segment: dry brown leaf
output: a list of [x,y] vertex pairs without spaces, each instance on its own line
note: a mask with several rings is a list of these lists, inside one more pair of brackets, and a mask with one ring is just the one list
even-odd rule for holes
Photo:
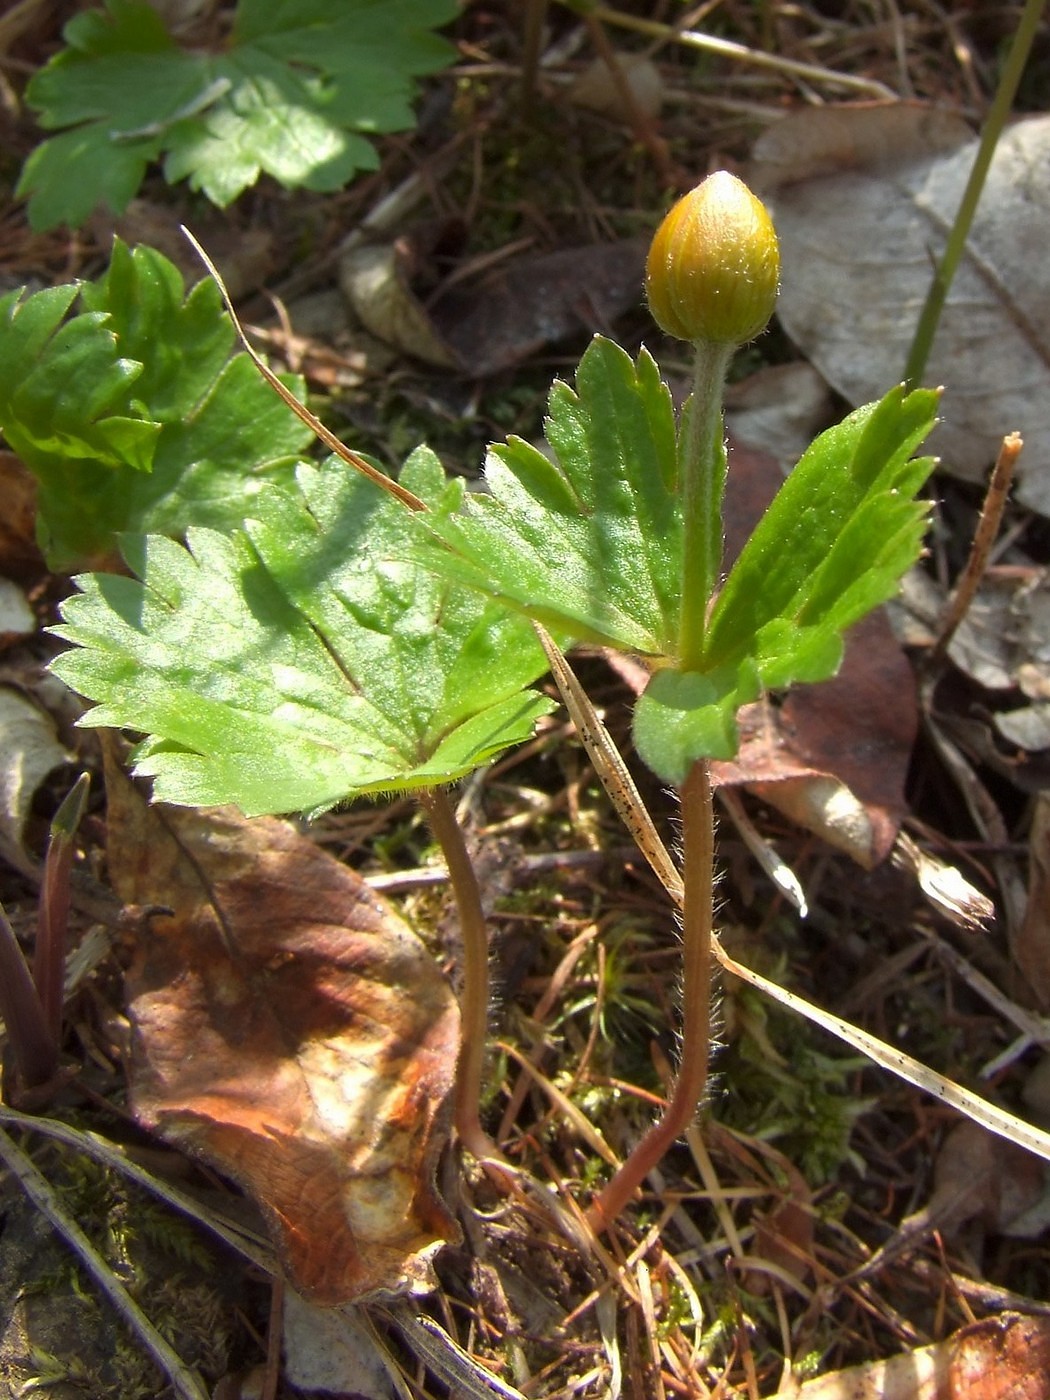
[[35,533],[37,488],[35,479],[16,454],[0,450],[0,499],[4,504],[0,516],[0,573],[12,579],[23,581],[30,577],[38,577],[47,570],[37,542]]
[[835,677],[819,685],[794,687],[778,707],[766,698],[740,712],[741,747],[734,760],[712,763],[712,780],[719,784],[744,785],[791,819],[846,852],[865,867],[874,866],[890,852],[906,806],[904,788],[909,760],[919,727],[914,675],[882,612],[874,613],[850,630],[843,664]]
[[999,1317],[985,1319],[961,1329],[951,1341],[947,1400],[1050,1400],[1050,1318],[1005,1314]]
[[115,889],[127,904],[167,907],[143,933],[127,978],[128,1005],[136,1032],[132,1068],[133,1107],[141,1122],[237,1179],[263,1210],[292,1283],[312,1301],[331,1304],[427,1282],[430,1255],[458,1229],[434,1187],[434,1170],[448,1130],[445,1107],[454,1074],[460,1020],[450,988],[419,940],[364,882],[286,823],[270,819],[247,821],[230,811],[150,807],[112,762],[107,765],[109,863]]
[[829,1374],[778,1393],[799,1400],[1050,1400],[1050,1319],[1008,1313],[968,1325],[944,1341],[884,1360]]
[[991,1133],[975,1122],[963,1121],[951,1131],[938,1153],[934,1174],[934,1189],[928,1205],[900,1226],[905,1233],[916,1228],[937,1228],[949,1239],[956,1238],[963,1227],[974,1221],[989,1233],[1033,1238],[1045,1226],[1048,1177],[1046,1164],[1020,1146]]
[[[908,104],[810,108],[771,127],[756,144],[751,179],[771,204],[781,246],[783,283],[777,314],[788,333],[832,385],[854,405],[878,398],[901,379],[918,316],[972,165],[977,139],[955,115]],[[976,480],[992,462],[1005,432],[1018,429],[1026,442],[1015,491],[1020,502],[1050,515],[1050,281],[1045,251],[1050,212],[1050,117],[1019,121],[999,142],[964,256],[941,320],[924,381],[945,386],[941,422],[930,441],[948,472]]]
[[0,684],[0,853],[18,869],[26,870],[33,864],[24,847],[24,837],[35,794],[50,774],[74,762],[76,758],[60,741],[53,718],[20,687]]
[[640,303],[644,270],[645,242],[630,240],[512,257],[474,278],[459,280],[424,303],[417,293],[417,282],[426,279],[431,257],[421,238],[404,237],[389,245],[369,245],[350,250],[340,270],[341,285],[355,313],[373,336],[426,362],[478,377],[504,372],[543,348],[574,335],[608,329],[616,318]]

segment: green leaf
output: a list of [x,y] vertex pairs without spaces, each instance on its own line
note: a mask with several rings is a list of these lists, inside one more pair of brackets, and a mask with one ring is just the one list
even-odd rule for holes
[[454,57],[453,47],[430,31],[456,18],[456,0],[240,0],[228,45],[214,52],[182,50],[146,0],[106,0],[105,8],[76,16],[63,30],[67,46],[32,78],[26,96],[45,129],[62,131],[36,148],[23,169],[17,193],[29,197],[29,218],[35,229],[82,222],[99,202],[120,213],[139,187],[148,164],[162,157],[169,181],[185,178],[217,204],[226,205],[266,172],[286,186],[326,191],[342,188],[358,170],[376,168],[377,158],[371,136],[412,127],[413,78],[442,68]]
[[683,531],[676,479],[675,425],[667,392],[644,350],[636,364],[618,347],[598,337],[581,359],[574,390],[555,384],[546,429],[554,460],[519,439],[491,450],[486,471],[491,494],[470,495],[459,511],[450,503],[415,522],[430,537],[415,553],[432,568],[576,637],[650,655],[658,671],[637,707],[634,733],[641,756],[665,781],[680,782],[697,757],[729,757],[737,750],[736,710],[766,689],[830,678],[841,664],[844,631],[889,596],[921,550],[927,507],[915,499],[934,462],[911,455],[935,422],[937,393],[897,389],[818,438],[790,475],[734,566],[711,612],[700,665],[683,670],[677,656]]
[[750,657],[756,664],[764,687],[784,686],[794,680],[819,681],[833,674],[841,660],[842,632],[894,593],[900,578],[920,554],[928,507],[914,498],[934,466],[933,458],[911,458],[936,421],[937,392],[897,387],[877,403],[860,409],[816,440],[790,474],[735,563],[712,612],[705,649],[708,666],[714,670]]
[[696,758],[732,759],[739,745],[736,715],[741,706],[755,700],[763,689],[755,668],[746,662],[738,667],[728,667],[712,672],[682,672],[671,669],[657,671],[635,705],[632,733],[640,758],[665,782],[680,786]]
[[[136,771],[154,777],[157,799],[184,804],[237,803],[248,815],[324,808],[358,794],[452,782],[508,746],[525,740],[552,703],[527,686],[546,670],[546,660],[527,623],[480,596],[434,577],[404,558],[412,522],[402,506],[333,459],[322,469],[301,469],[301,494],[276,490],[258,498],[259,515],[245,531],[226,536],[201,528],[189,531],[188,549],[161,537],[132,540],[127,553],[140,579],[91,574],[77,580],[82,592],[65,602],[59,634],[78,645],[53,664],[62,679],[98,704],[82,722],[128,728],[150,736],[137,752]],[[443,473],[429,453],[407,463],[401,480],[436,505],[446,492]]]
[[671,668],[657,672],[636,706],[633,733],[640,756],[666,782],[680,784],[697,758],[732,758],[738,747],[735,713],[766,689],[831,678],[841,663],[846,629],[895,593],[901,576],[920,556],[928,506],[914,498],[934,466],[933,460],[910,455],[934,425],[938,396],[934,391],[896,389],[819,437],[791,473],[737,559],[711,613],[703,671],[683,672]]
[[117,241],[109,270],[96,282],[79,288],[82,313],[65,320],[79,289],[59,286],[27,297],[15,292],[0,300],[0,428],[38,480],[38,533],[52,568],[64,570],[113,556],[118,532],[151,530],[180,535],[193,523],[225,530],[242,522],[255,495],[269,483],[293,480],[294,464],[312,436],[263,381],[245,353],[231,357],[236,336],[213,283],[204,280],[185,297],[181,273],[159,253],[143,247],[132,252]]
[[676,470],[675,424],[669,393],[652,358],[643,350],[636,363],[613,342],[597,336],[579,362],[574,389],[557,381],[550,395],[546,434],[555,460],[520,439],[492,448],[485,469],[490,494],[469,495],[462,514],[429,516],[419,523],[439,542],[419,553],[431,567],[472,586],[480,587],[540,620],[575,636],[651,655],[671,655],[677,633],[681,527],[674,490]]

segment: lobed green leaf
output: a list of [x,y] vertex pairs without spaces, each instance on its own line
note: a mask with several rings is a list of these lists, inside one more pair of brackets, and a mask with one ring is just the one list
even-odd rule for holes
[[120,213],[138,188],[148,164],[163,157],[168,181],[184,179],[222,207],[267,173],[288,187],[326,191],[341,188],[360,170],[377,166],[373,135],[412,127],[413,78],[443,68],[454,56],[453,47],[430,31],[456,18],[456,0],[278,0],[240,0],[228,46],[215,52],[181,49],[146,0],[105,0],[105,9],[75,16],[63,31],[67,46],[28,83],[27,98],[45,128],[62,133],[43,142],[26,161],[17,191],[29,199],[29,219],[36,229],[83,222],[99,202]]
[[[231,355],[236,337],[215,285],[205,280],[185,296],[181,274],[165,257],[147,247],[131,250],[117,241],[108,271],[95,283],[49,289],[28,297],[14,292],[0,301],[0,428],[38,481],[38,535],[52,567],[60,571],[111,558],[121,531],[158,531],[180,535],[193,523],[223,529],[242,523],[256,494],[268,483],[293,480],[295,463],[312,436],[263,381],[246,354]],[[79,293],[82,312],[66,320]]]
[[643,350],[636,363],[613,342],[597,336],[581,359],[573,389],[560,381],[553,386],[545,428],[553,458],[518,438],[491,449],[485,468],[489,494],[471,494],[459,514],[439,513],[421,522],[436,543],[418,555],[447,576],[482,589],[564,633],[655,656],[671,653],[677,631],[681,528],[674,492],[676,469],[675,425],[670,396],[651,357]]
[[914,498],[934,466],[933,459],[911,457],[934,424],[938,394],[897,388],[819,437],[796,466],[742,550],[711,612],[702,671],[683,672],[670,668],[656,673],[636,707],[633,733],[641,757],[665,781],[681,784],[695,759],[733,757],[738,745],[735,713],[766,689],[831,678],[841,663],[846,629],[895,593],[900,579],[921,553],[928,506]]
[[709,667],[720,668],[748,657],[755,662],[765,687],[782,686],[796,679],[814,681],[833,675],[841,658],[841,632],[894,593],[900,577],[919,555],[927,508],[914,498],[934,466],[933,459],[911,457],[934,424],[938,400],[936,391],[897,388],[877,403],[861,409],[816,439],[790,474],[734,564],[711,613],[705,651]]
[[[358,794],[449,783],[531,734],[536,721],[552,704],[527,686],[546,670],[546,659],[528,624],[498,605],[429,574],[405,557],[411,522],[404,507],[333,459],[321,470],[302,468],[299,492],[275,490],[258,499],[258,518],[230,536],[194,527],[187,548],[161,537],[131,538],[127,555],[139,578],[89,575],[78,580],[81,593],[67,601],[57,633],[78,646],[53,664],[61,678],[97,704],[82,723],[131,729],[149,736],[137,752],[136,771],[154,777],[157,799],[184,804],[237,803],[248,815],[324,808]],[[408,462],[401,479],[425,499],[438,503],[448,489],[437,461],[424,452]]]

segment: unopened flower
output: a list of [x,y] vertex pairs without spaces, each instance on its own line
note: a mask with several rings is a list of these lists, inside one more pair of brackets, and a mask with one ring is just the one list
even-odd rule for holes
[[750,341],[765,328],[773,312],[778,287],[779,255],[776,235],[767,209],[744,183],[726,171],[715,172],[675,204],[656,231],[648,256],[646,286],[650,310],[661,329],[681,339],[736,345]]

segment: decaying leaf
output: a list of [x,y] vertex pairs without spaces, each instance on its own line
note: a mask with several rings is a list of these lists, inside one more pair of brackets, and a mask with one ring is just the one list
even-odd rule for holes
[[459,1015],[451,990],[421,943],[365,883],[286,823],[269,819],[247,821],[230,812],[150,807],[113,763],[108,768],[110,869],[115,888],[126,903],[167,907],[143,934],[127,979],[128,1003],[136,1034],[132,1065],[133,1106],[140,1121],[238,1180],[263,1210],[293,1285],[312,1301],[333,1305],[379,1290],[397,1291],[427,1280],[430,1255],[458,1230],[432,1184],[436,1160],[447,1136],[446,1099],[454,1077]]
[[16,454],[9,451],[0,451],[0,497],[5,503],[0,519],[0,569],[7,577],[20,580],[32,576],[38,576],[45,570],[44,562],[35,535],[36,505],[36,482]]
[[339,280],[352,307],[366,328],[382,340],[426,362],[481,378],[503,372],[544,348],[572,336],[607,329],[620,315],[639,304],[644,270],[645,241],[629,240],[518,256],[473,279],[460,281],[423,303],[412,284],[421,260],[420,249],[407,237],[389,245],[369,245],[351,250],[344,259]]
[[5,649],[10,645],[26,638],[36,630],[36,619],[23,590],[11,580],[0,576],[0,650]]
[[1050,1322],[1045,1318],[1008,1313],[967,1325],[946,1340],[883,1360],[832,1373],[802,1384],[794,1393],[798,1400],[1050,1400]]
[[[960,117],[908,103],[884,106],[809,108],[773,126],[755,145],[752,181],[772,206],[781,247],[783,284],[777,313],[789,334],[830,383],[852,403],[864,403],[901,379],[917,319],[973,162],[977,141]],[[1015,493],[1024,505],[1050,515],[1050,278],[1045,252],[1045,233],[1050,217],[1050,117],[1019,121],[999,142],[964,257],[948,299],[924,380],[945,386],[943,422],[930,442],[948,472],[977,480],[992,462],[1004,433],[1018,429],[1026,442]]]
[[844,661],[837,675],[817,687],[795,687],[778,707],[767,698],[745,708],[740,717],[741,746],[736,759],[712,764],[712,779],[719,784],[742,784],[806,829],[813,831],[869,868],[889,854],[906,807],[904,788],[911,751],[919,728],[914,680],[908,661],[894,640],[884,614],[876,613],[863,620],[849,634]]
[[1050,1319],[1008,1313],[973,1323],[962,1329],[951,1339],[947,1400],[1050,1400]]

